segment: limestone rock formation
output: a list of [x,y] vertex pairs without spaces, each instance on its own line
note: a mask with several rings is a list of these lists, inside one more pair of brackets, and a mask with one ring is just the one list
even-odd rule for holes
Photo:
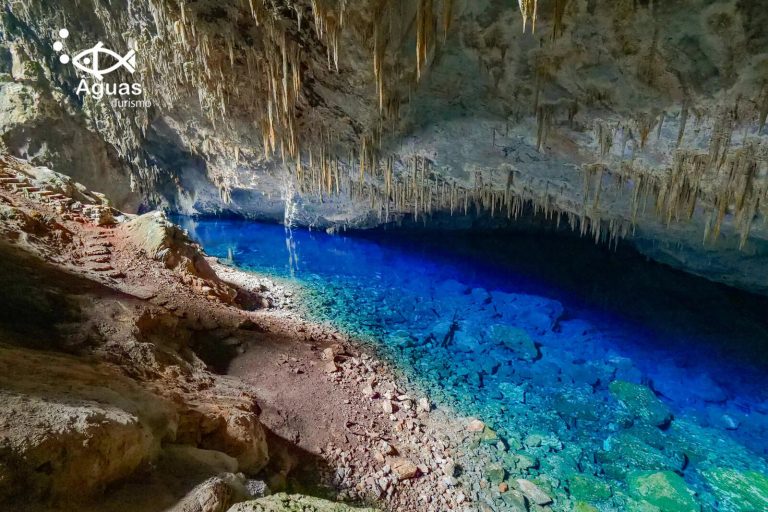
[[281,493],[253,501],[247,501],[236,505],[229,509],[229,512],[345,512],[377,512],[373,508],[357,508],[312,497],[297,495],[289,495]]
[[168,269],[177,269],[187,275],[190,280],[194,280],[194,285],[201,290],[230,302],[234,300],[237,294],[236,290],[222,281],[216,274],[205,259],[201,249],[176,225],[167,220],[161,212],[153,212],[131,219],[122,226],[135,249],[142,252],[151,258],[162,261]]
[[[108,365],[91,365],[70,356],[51,354],[3,346],[0,361],[0,396],[4,405],[0,410],[0,449],[9,484],[4,486],[0,501],[11,497],[10,492],[25,492],[26,498],[68,495],[76,488],[84,496],[102,490],[106,485],[127,477],[157,456],[162,440],[171,437],[176,427],[176,417],[172,404],[141,388]],[[40,372],[47,373],[44,381],[39,378]]]
[[210,478],[196,487],[176,505],[166,512],[226,512],[237,501],[243,499],[246,495],[243,479],[231,473],[226,473],[219,476]]
[[[197,246],[162,218],[132,218],[103,204],[102,197],[71,180],[47,169],[34,168],[11,157],[0,158],[0,286],[0,441],[0,508],[66,504],[65,509],[80,510],[80,502],[94,499],[107,487],[150,472],[159,459],[172,459],[178,467],[205,468],[204,474],[233,473],[258,474],[269,461],[268,443],[253,389],[246,384],[214,375],[190,347],[196,342],[230,336],[244,321],[243,312],[230,304],[236,290],[216,277]],[[172,306],[162,297],[166,293],[175,299]],[[223,511],[235,501],[224,501],[219,506]],[[161,252],[164,262],[154,259]]]

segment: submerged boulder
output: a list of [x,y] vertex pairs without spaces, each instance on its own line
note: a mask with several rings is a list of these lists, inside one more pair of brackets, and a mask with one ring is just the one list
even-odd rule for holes
[[548,494],[537,485],[535,483],[525,479],[517,479],[516,482],[520,490],[528,500],[540,506],[551,504],[553,500]]
[[655,395],[651,389],[645,386],[624,381],[616,380],[609,385],[609,389],[619,402],[623,404],[632,414],[661,428],[667,427],[671,422],[673,417],[669,408]]
[[613,493],[611,487],[608,483],[593,476],[584,474],[577,474],[569,477],[569,490],[571,497],[577,500],[588,502],[595,502],[609,499]]
[[647,444],[635,436],[626,432],[610,437],[602,444],[604,449],[597,452],[595,456],[596,460],[602,464],[607,476],[622,480],[631,472],[637,470],[681,470],[685,464],[685,457],[682,452],[671,447],[661,450]]
[[529,361],[535,360],[539,358],[539,351],[536,345],[529,335],[525,330],[507,325],[502,324],[498,324],[491,327],[489,335],[492,342],[514,352],[518,359]]
[[768,476],[754,471],[741,471],[725,468],[716,468],[702,471],[702,475],[718,499],[719,510],[726,512],[744,512],[760,510],[768,510]]
[[671,471],[654,472],[650,471],[638,471],[630,474],[627,481],[630,493],[636,498],[656,507],[663,512],[699,512],[700,508],[694,499],[695,493],[689,489],[683,478]]

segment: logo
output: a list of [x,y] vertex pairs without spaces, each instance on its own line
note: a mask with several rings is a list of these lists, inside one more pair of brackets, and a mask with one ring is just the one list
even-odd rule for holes
[[[95,46],[77,53],[74,57],[64,54],[60,55],[59,60],[63,65],[71,64],[78,70],[91,76],[96,79],[96,83],[90,83],[85,78],[81,79],[76,91],[78,95],[89,95],[99,101],[105,96],[112,97],[111,102],[115,107],[135,106],[148,108],[151,104],[148,100],[122,99],[126,96],[133,97],[143,95],[143,89],[141,83],[111,83],[105,82],[105,76],[117,70],[122,68],[132,75],[136,70],[136,61],[137,55],[135,50],[129,50],[124,56],[110,49],[106,48],[102,42],[98,42]],[[55,51],[60,52],[64,51],[64,42],[56,41],[53,46]],[[63,41],[69,37],[69,30],[61,29],[58,34]]]
[[[103,81],[105,75],[123,67],[132,74],[135,70],[136,63],[135,60],[136,56],[135,51],[131,50],[123,57],[111,50],[104,48],[103,42],[100,42],[92,48],[84,51],[75,56],[72,63],[75,67],[83,71],[92,75],[100,81]],[[117,63],[106,69],[99,69],[99,54],[104,54],[112,57]],[[92,67],[85,67],[90,65]]]

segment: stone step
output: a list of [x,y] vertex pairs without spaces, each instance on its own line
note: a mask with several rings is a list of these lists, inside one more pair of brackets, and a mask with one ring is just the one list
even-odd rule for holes
[[106,272],[114,270],[114,269],[111,265],[107,264],[97,264],[93,265],[89,264],[87,267],[89,271],[90,270],[98,272]]
[[111,253],[110,249],[104,248],[95,248],[90,250],[86,250],[86,256],[93,257],[110,255]]

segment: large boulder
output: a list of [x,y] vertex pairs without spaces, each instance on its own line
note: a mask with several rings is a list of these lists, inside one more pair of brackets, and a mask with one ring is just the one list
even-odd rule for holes
[[181,228],[168,220],[162,212],[151,212],[132,219],[124,224],[122,228],[137,251],[143,252],[150,258],[163,262],[167,268],[178,271],[197,291],[219,297],[226,302],[233,302],[237,294],[235,289],[222,281],[211,267],[199,245],[193,242]]
[[489,336],[492,342],[514,352],[515,356],[519,359],[527,361],[533,361],[539,357],[539,350],[529,334],[525,330],[515,327],[503,324],[497,324],[490,328]]
[[174,435],[175,415],[173,405],[146,391],[108,365],[86,363],[72,357],[0,346],[0,491],[0,501],[12,497],[12,492],[23,489],[26,497],[52,498],[71,497],[75,488],[79,496],[86,497],[117,481],[129,476],[152,461],[159,452],[161,441]]
[[593,476],[585,474],[575,474],[568,479],[568,489],[571,496],[574,499],[591,503],[606,500],[612,496],[613,492],[610,485],[605,481]]
[[719,510],[726,512],[747,512],[761,510],[768,510],[768,476],[754,471],[742,471],[726,468],[716,468],[703,471],[702,475],[717,497]]
[[194,488],[178,503],[165,512],[226,512],[234,503],[247,496],[244,479],[230,472],[208,479]]
[[603,465],[605,471],[611,478],[624,479],[629,472],[636,470],[666,470],[677,471],[682,470],[685,464],[685,457],[683,452],[673,447],[666,447],[662,450],[648,444],[638,437],[627,432],[622,432],[614,436],[609,437],[603,444],[603,449],[596,452],[595,459]]
[[700,508],[694,498],[695,494],[688,487],[683,478],[671,471],[654,472],[650,471],[638,471],[630,474],[628,478],[628,487],[631,494],[636,498],[658,508],[663,512],[699,512]]
[[625,406],[632,414],[641,419],[649,422],[659,427],[667,427],[671,421],[673,417],[669,408],[654,394],[652,390],[645,386],[624,381],[616,380],[609,385],[609,389],[619,402]]

